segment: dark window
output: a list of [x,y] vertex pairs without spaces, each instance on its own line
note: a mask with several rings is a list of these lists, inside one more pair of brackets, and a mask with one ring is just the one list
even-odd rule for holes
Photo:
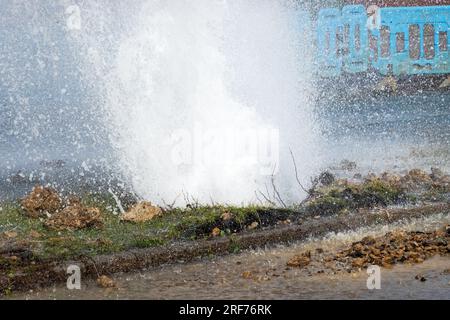
[[356,51],[359,51],[361,48],[361,33],[360,26],[359,24],[355,26],[355,47]]
[[409,28],[409,55],[411,59],[416,60],[420,59],[420,29],[419,25],[410,25]]
[[371,34],[369,34],[369,45],[371,52],[372,50],[373,56],[373,60],[371,61],[375,62],[378,61],[378,41],[377,37],[376,37]]
[[390,55],[390,28],[386,26],[382,26],[381,29],[380,35],[381,39],[381,44],[380,42],[381,48],[381,56],[384,57],[389,57]]
[[433,25],[431,24],[425,24],[424,27],[424,48],[425,58],[429,60],[433,59],[435,56],[435,30]]
[[399,53],[404,52],[405,50],[405,33],[401,32],[403,33],[396,33],[396,52]]
[[447,32],[439,32],[439,49],[441,52],[448,51],[448,37]]
[[337,56],[340,56],[345,55],[345,51],[344,36],[345,38],[344,32],[344,28],[342,27],[338,27],[336,34],[336,52]]
[[325,35],[325,51],[328,56],[330,52],[330,45],[331,47],[330,39],[331,41],[330,37],[330,33],[328,31]]
[[341,54],[344,55],[344,56],[349,54],[350,33],[350,27],[347,23],[344,27],[342,36],[341,49]]

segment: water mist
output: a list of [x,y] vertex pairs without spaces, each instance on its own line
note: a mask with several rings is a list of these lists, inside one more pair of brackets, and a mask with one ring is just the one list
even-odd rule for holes
[[313,91],[311,87],[312,65],[310,32],[306,17],[295,2],[279,1],[191,1],[179,0],[163,1],[149,0],[113,4],[109,2],[80,5],[80,30],[73,30],[73,36],[85,54],[84,65],[86,77],[98,91],[98,103],[101,107],[117,160],[117,169],[141,197],[159,203],[175,203],[180,206],[187,202],[243,204],[272,201],[287,204],[300,200],[305,195],[297,183],[291,152],[295,158],[299,179],[305,184],[318,168],[317,139],[314,130],[311,102]]

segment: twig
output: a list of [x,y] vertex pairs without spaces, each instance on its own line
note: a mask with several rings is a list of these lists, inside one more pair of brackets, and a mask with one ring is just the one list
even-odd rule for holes
[[178,197],[177,195],[171,204],[167,204],[163,198],[161,198],[162,201],[165,207],[166,206],[169,210],[173,210],[173,209],[175,206],[175,204],[180,195],[178,195]]
[[255,196],[257,201],[262,205],[264,205],[263,201],[259,198],[257,191],[255,191]]
[[299,185],[303,191],[310,195],[310,191],[305,188],[300,181],[299,177],[298,176],[298,171],[294,155],[291,149],[289,147],[289,149],[293,163],[295,171],[295,174],[296,180]]
[[274,192],[274,194],[278,200],[282,205],[285,208],[287,208],[286,204],[284,202],[281,197],[281,196],[276,187],[275,182],[274,174],[275,170],[275,166],[273,172],[271,176],[271,181]]
[[267,202],[273,206],[277,205],[276,204],[266,196],[263,192],[259,191],[258,191],[263,197]]

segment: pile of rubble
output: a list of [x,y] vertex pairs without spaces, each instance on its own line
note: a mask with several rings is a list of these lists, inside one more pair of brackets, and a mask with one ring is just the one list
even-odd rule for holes
[[287,262],[287,266],[302,268],[310,267],[319,270],[321,266],[332,271],[337,271],[344,270],[348,272],[358,271],[366,268],[371,265],[376,265],[387,268],[399,263],[420,263],[436,255],[446,255],[450,254],[450,225],[444,228],[433,232],[410,232],[402,231],[390,232],[381,237],[365,237],[361,241],[355,242],[349,247],[336,253],[329,252],[327,253],[320,249],[313,254],[309,251],[295,256]]

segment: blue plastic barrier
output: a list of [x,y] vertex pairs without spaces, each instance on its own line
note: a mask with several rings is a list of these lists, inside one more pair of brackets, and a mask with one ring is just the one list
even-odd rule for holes
[[362,72],[368,70],[368,40],[366,24],[367,18],[364,6],[360,5],[345,6],[341,14],[340,10],[334,8],[330,9],[324,9],[319,12],[317,32],[318,62],[320,69],[320,73],[325,76],[339,76],[343,71],[351,73]]
[[363,5],[352,5],[343,7],[342,12],[334,8],[320,10],[318,18],[317,30],[318,68],[320,75],[327,77],[338,76],[344,72],[349,73],[355,73],[364,72],[371,68],[378,70],[381,74],[405,75],[426,74],[450,74],[450,37],[449,33],[450,19],[450,6],[380,8],[379,13],[378,25],[374,28],[368,29],[368,17]]
[[[367,71],[368,67],[368,31],[366,26],[367,20],[366,9],[362,6],[346,6],[343,10],[343,15],[342,19],[344,35],[344,46],[348,46],[348,54],[344,56],[343,65],[344,71],[351,73],[355,73]],[[348,28],[348,34],[346,31]]]
[[[378,38],[378,60],[373,62],[373,66],[382,74],[406,75],[423,74],[444,74],[450,72],[450,61],[448,36],[450,20],[450,6],[438,6],[434,7],[415,7],[381,8],[380,11],[381,23],[380,28],[372,34]],[[389,36],[389,48],[385,50],[388,54],[382,55],[382,43],[380,30],[384,30]],[[445,45],[441,42],[445,40]]]
[[340,75],[342,72],[342,59],[338,55],[337,39],[336,35],[339,27],[342,27],[340,10],[332,8],[334,9],[324,9],[319,12],[317,31],[317,36],[318,64],[322,75],[331,77]]

